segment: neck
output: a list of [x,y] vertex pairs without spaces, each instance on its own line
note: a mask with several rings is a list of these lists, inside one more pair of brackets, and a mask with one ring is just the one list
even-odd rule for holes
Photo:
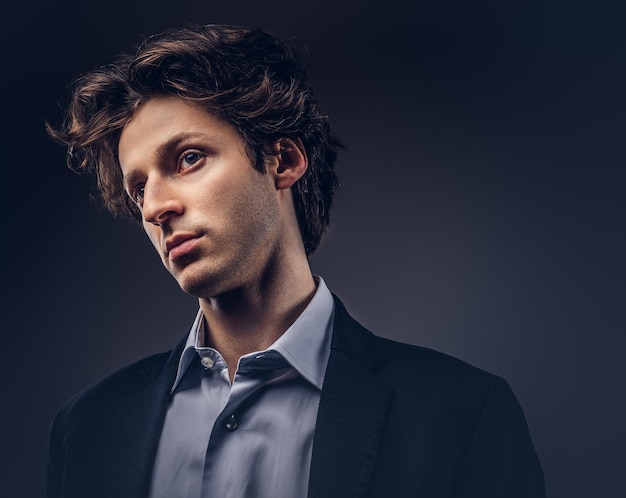
[[200,307],[205,317],[207,334],[206,343],[220,352],[229,367],[229,373],[232,381],[239,358],[245,354],[266,349],[280,337],[298,317],[313,297],[316,287],[306,257],[302,258],[282,259],[276,264],[270,264],[264,275],[249,285],[235,289],[224,294],[206,299],[200,299]]

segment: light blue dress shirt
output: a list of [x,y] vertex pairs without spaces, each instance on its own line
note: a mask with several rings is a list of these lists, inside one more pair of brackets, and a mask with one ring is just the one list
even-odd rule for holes
[[301,315],[277,341],[266,350],[245,355],[240,358],[232,386],[226,364],[218,351],[201,343],[205,337],[203,314],[199,312],[191,329],[180,360],[156,456],[151,483],[150,498],[195,498],[208,497],[231,498],[304,498],[307,494],[314,431],[321,390],[330,352],[334,306],[333,298],[322,278],[316,277],[317,291]]

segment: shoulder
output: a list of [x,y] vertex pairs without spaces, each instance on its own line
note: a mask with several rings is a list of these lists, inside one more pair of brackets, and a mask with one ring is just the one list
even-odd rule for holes
[[402,377],[405,381],[418,377],[425,381],[450,384],[462,384],[466,386],[477,385],[484,385],[494,381],[495,375],[485,370],[454,356],[428,348],[399,342],[378,336],[372,335],[385,358],[385,372],[391,376]]
[[499,376],[451,355],[428,348],[399,342],[378,336],[363,327],[346,314],[339,328],[337,341],[341,354],[351,358],[351,364],[357,365],[362,377],[367,378],[367,385],[388,393],[390,401],[388,415],[389,419],[402,428],[402,434],[421,439],[422,430],[427,426],[430,433],[458,442],[458,448],[466,448],[473,436],[485,432],[487,439],[516,436],[528,441],[528,431],[523,411],[516,397],[506,380]]
[[[164,415],[167,397],[176,371],[175,353],[167,352],[151,356],[115,371],[72,396],[61,408],[51,422],[48,437],[48,481],[53,488],[61,489],[65,480],[71,486],[82,485],[106,472],[123,460],[132,448],[136,448],[134,441],[143,441],[141,448],[150,442],[149,433],[153,433]],[[76,492],[72,496],[84,496],[83,492]]]
[[420,393],[422,397],[430,395],[440,401],[444,399],[455,400],[466,403],[473,402],[480,406],[495,392],[509,392],[510,388],[507,382],[499,376],[446,353],[423,347],[401,343],[380,337],[373,336],[385,359],[375,374],[384,378],[386,382],[395,387],[396,392]]
[[55,418],[55,423],[60,423],[64,420],[87,414],[92,414],[118,403],[120,399],[131,397],[136,392],[155,380],[163,370],[172,353],[171,351],[155,354],[121,368],[107,375],[101,379],[89,385],[72,396],[62,405]]
[[410,385],[414,383],[452,386],[458,384],[468,388],[472,387],[483,388],[493,382],[498,383],[502,380],[492,374],[457,357],[425,347],[403,343],[382,337],[368,330],[351,317],[339,299],[335,297],[335,316],[332,349],[340,352],[350,358],[358,365],[378,377],[384,377],[399,387]]
[[[542,472],[535,452],[522,409],[507,382],[499,376],[451,355],[424,347],[399,342],[375,335],[350,317],[341,303],[337,300],[331,352],[332,369],[328,370],[332,378],[328,380],[333,389],[324,407],[331,421],[344,406],[355,406],[363,412],[380,414],[380,456],[380,481],[374,484],[377,490],[389,490],[389,483],[399,483],[403,490],[411,488],[430,495],[445,482],[454,487],[445,493],[467,496],[544,496]],[[334,393],[340,392],[344,398],[352,397],[356,402],[349,405]],[[398,465],[399,457],[416,464]]]
[[335,326],[333,335],[332,350],[341,355],[371,380],[386,386],[393,392],[394,403],[403,409],[409,409],[416,406],[431,406],[452,413],[464,413],[471,418],[477,418],[490,399],[496,399],[509,406],[514,406],[517,402],[507,382],[499,376],[451,355],[428,348],[399,342],[379,336],[369,331],[350,316],[341,302],[336,298]]

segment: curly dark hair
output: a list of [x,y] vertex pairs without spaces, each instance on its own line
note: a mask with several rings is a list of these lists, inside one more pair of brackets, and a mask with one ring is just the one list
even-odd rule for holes
[[235,127],[244,141],[248,155],[255,168],[264,172],[267,158],[272,153],[270,145],[280,138],[301,138],[307,153],[309,166],[306,172],[292,188],[294,204],[301,234],[307,255],[314,253],[330,220],[330,208],[339,181],[333,166],[342,144],[332,130],[328,118],[321,113],[294,40],[281,40],[266,30],[224,25],[190,26],[166,31],[147,38],[139,44],[134,54],[122,54],[112,63],[78,77],[70,87],[69,99],[62,124],[57,127],[45,125],[52,138],[68,147],[68,164],[74,171],[95,173],[104,206],[115,215],[141,220],[141,215],[136,205],[125,193],[117,152],[118,143],[123,127],[129,122],[137,106],[151,98],[162,95],[174,95],[194,102]]

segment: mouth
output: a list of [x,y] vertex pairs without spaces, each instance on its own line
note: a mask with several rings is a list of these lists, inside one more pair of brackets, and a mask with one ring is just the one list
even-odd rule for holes
[[165,246],[166,252],[170,260],[174,261],[187,255],[195,249],[200,240],[200,236],[188,234],[190,235],[178,235],[171,238],[167,241]]

